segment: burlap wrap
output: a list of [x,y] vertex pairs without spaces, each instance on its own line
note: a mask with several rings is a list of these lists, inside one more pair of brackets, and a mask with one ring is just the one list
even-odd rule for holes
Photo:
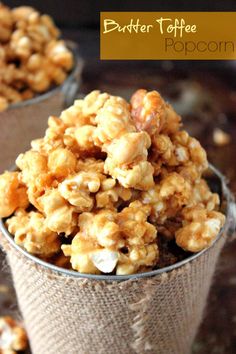
[[144,353],[153,354],[185,354],[190,353],[192,343],[200,323],[218,256],[226,238],[221,236],[214,246],[198,257],[180,268],[153,277],[117,282],[100,281],[70,277],[53,272],[40,265],[36,264],[18,251],[2,236],[2,241],[11,269],[20,308],[22,312],[32,348],[33,354],[140,354]]

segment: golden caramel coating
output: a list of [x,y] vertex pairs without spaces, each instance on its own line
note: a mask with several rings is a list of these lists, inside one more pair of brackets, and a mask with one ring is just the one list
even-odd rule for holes
[[102,160],[97,159],[93,158],[88,158],[84,159],[81,159],[77,160],[77,170],[79,171],[83,171],[87,172],[92,171],[90,172],[104,173],[104,161]]
[[113,178],[117,179],[122,186],[126,188],[133,188],[143,190],[147,190],[151,188],[154,184],[153,175],[154,169],[150,163],[146,161],[142,161],[132,166],[124,167],[117,167],[110,158],[107,158],[105,162],[104,168],[106,173],[110,174]]
[[57,189],[48,189],[43,196],[39,197],[38,201],[40,208],[46,216],[45,225],[51,230],[57,233],[64,233],[69,236],[73,231],[75,227],[77,222],[76,217],[74,213],[74,207],[70,206],[70,205],[61,195]]
[[49,60],[57,66],[63,68],[67,71],[68,71],[72,68],[73,64],[73,56],[72,54],[67,48],[64,41],[60,40],[60,41],[55,40],[50,42],[49,43],[46,47],[45,52]]
[[40,176],[40,175],[48,172],[47,161],[47,157],[43,155],[38,152],[29,150],[25,153],[18,156],[16,160],[16,164],[18,168],[22,171],[22,179],[24,183],[31,183],[29,182],[36,180],[34,179]]
[[151,207],[146,205],[145,207],[139,200],[134,202],[130,203],[130,205],[122,210],[118,215],[118,222],[122,234],[125,238],[127,246],[142,246],[149,243],[153,242],[156,238],[157,231],[155,227],[147,221],[147,219],[151,212]]
[[82,100],[76,100],[72,106],[62,112],[60,117],[65,124],[69,126],[76,126],[91,125],[89,124],[95,125],[94,120],[100,108],[102,108],[104,104],[109,97],[108,93],[101,93],[97,89],[89,94]]
[[136,91],[131,98],[131,103],[132,109],[131,114],[136,126],[139,131],[147,131],[150,136],[152,136],[160,132],[163,125],[165,121],[166,112],[165,111],[165,102],[157,91],[146,92],[148,91],[141,89]]
[[96,136],[96,144],[101,147],[105,144],[111,143],[114,139],[118,139],[120,137],[124,134],[130,132],[135,132],[136,130],[133,122],[131,119],[129,104],[125,100],[120,97],[110,96],[105,102],[102,108],[101,107],[96,116],[95,121],[97,125]]
[[173,133],[179,130],[181,119],[176,113],[171,106],[164,101],[160,94],[156,91],[147,92],[147,90],[141,89],[135,92],[131,98],[131,108],[132,106],[131,114],[136,126],[139,131],[147,131],[151,137],[161,132],[168,134]]
[[141,269],[144,267],[152,267],[158,262],[159,254],[158,248],[157,244],[153,243],[152,244],[139,247],[132,247],[129,253],[128,254],[120,253],[119,256],[119,261],[116,270],[116,274],[119,275],[126,275],[136,273]]
[[111,209],[116,209],[125,202],[130,201],[133,195],[133,194],[131,189],[125,188],[117,183],[114,179],[110,178],[109,178],[102,181],[100,190],[96,194],[96,208],[103,209],[101,208],[113,210]]
[[15,235],[15,243],[23,247],[29,252],[37,255],[48,256],[58,252],[60,248],[60,244],[59,239],[57,233],[52,231],[48,227],[45,219],[43,215],[38,212],[32,212],[34,211],[28,213],[22,209],[18,209],[15,215],[8,219],[6,223],[8,227],[9,232]]
[[120,248],[124,246],[124,241],[120,237],[120,232],[119,227],[116,222],[117,213],[110,210],[100,210],[97,214],[89,213],[82,213],[79,218],[79,225],[81,233],[96,243],[101,247],[107,248],[116,249]]
[[177,245],[187,251],[194,252],[199,252],[205,248],[210,246],[215,239],[225,222],[225,216],[221,213],[214,211],[209,211],[205,209],[198,205],[194,207],[187,207],[183,210],[182,214],[183,218],[183,227],[178,230],[175,235]]
[[9,103],[17,103],[21,101],[22,101],[20,93],[16,90],[18,89],[13,88],[7,84],[3,83],[0,83],[0,95],[4,97],[8,102]]
[[62,120],[54,116],[50,116],[48,120],[48,127],[45,132],[45,136],[42,138],[34,140],[31,142],[31,146],[33,151],[36,151],[43,155],[47,156],[50,152],[58,148],[62,148],[66,147],[63,140],[66,127]]
[[70,261],[73,269],[77,270],[77,271],[82,273],[99,274],[100,272],[94,264],[93,264],[91,256],[91,254],[101,249],[89,239],[85,237],[80,233],[77,233],[73,239],[71,245],[62,245],[62,250],[66,256],[70,257]]
[[130,274],[136,272],[143,266],[152,266],[158,257],[158,250],[156,242],[156,238],[157,232],[155,227],[146,221],[150,213],[150,206],[142,206],[141,202],[136,201],[130,204],[129,207],[123,209],[120,213],[110,210],[102,210],[97,213],[82,213],[79,218],[79,223],[80,231],[73,239],[71,245],[62,245],[62,250],[66,256],[70,256],[72,267],[80,272],[91,273],[95,274],[101,272],[108,273],[113,271],[117,265],[116,274]]
[[220,203],[220,199],[218,194],[216,193],[212,193],[209,188],[206,181],[203,179],[199,180],[197,180],[193,186],[191,197],[191,201],[190,201],[189,205],[197,205],[201,204],[203,208],[204,208],[209,211],[217,210],[218,207]]
[[13,21],[12,14],[9,8],[1,3],[0,4],[0,41],[1,43],[5,43],[8,41],[9,41],[11,34],[13,25]]
[[96,193],[100,189],[101,183],[106,177],[100,173],[90,171],[86,172],[85,171],[81,171],[69,178],[64,180],[60,185],[59,183],[58,189],[62,197],[66,199],[70,204],[76,207],[75,210],[80,213],[82,212],[89,211],[93,208],[94,204],[94,199],[92,193]]
[[66,147],[72,151],[78,156],[87,156],[85,157],[92,156],[96,156],[96,154],[100,151],[98,147],[96,145],[95,147],[94,138],[96,129],[97,128],[91,125],[83,125],[85,126],[77,127],[71,127],[66,129],[65,132],[63,140]]
[[115,165],[120,166],[125,165],[127,166],[143,160],[147,160],[148,151],[147,151],[151,144],[150,136],[145,132],[141,132],[139,133],[135,132],[133,133],[126,133],[119,138],[120,139],[115,139],[107,146],[106,151],[109,157]]
[[152,162],[158,161],[158,169],[156,175],[161,172],[162,165],[170,169],[174,168],[181,174],[188,179],[192,181],[200,177],[203,171],[207,168],[208,164],[206,155],[205,151],[197,140],[189,136],[189,134],[185,131],[179,131],[174,134],[169,136],[168,135],[160,134],[154,137],[152,143],[152,155],[150,161]]
[[72,152],[67,149],[62,148],[58,148],[49,153],[48,158],[48,169],[57,177],[65,177],[70,174],[74,172],[76,168],[76,158]]
[[3,110],[7,108],[9,104],[20,102],[24,100],[30,99],[38,93],[42,93],[48,90],[53,85],[61,85],[66,78],[68,73],[74,65],[73,54],[66,46],[64,41],[59,39],[60,33],[50,16],[41,14],[31,7],[22,6],[12,9],[12,10],[0,3],[0,76],[1,80],[0,91],[0,96],[6,99],[7,104],[1,104],[0,109]]
[[0,176],[0,196],[1,194],[0,203],[0,217],[5,217],[9,216],[18,208],[27,208],[29,204],[29,200],[28,199],[26,186],[20,181],[19,174],[18,172],[6,172]]
[[28,345],[27,335],[25,330],[22,325],[22,324],[16,322],[12,317],[8,316],[3,316],[5,317],[0,317],[0,334],[1,340],[0,353],[5,354],[16,354],[16,352],[26,350]]
[[167,218],[175,216],[181,209],[184,205],[188,204],[191,197],[191,184],[180,175],[175,172],[169,174],[160,181],[160,183],[155,185],[155,187],[141,194],[141,199],[144,204],[151,205],[152,209],[151,214],[151,218],[152,222],[156,223],[161,224],[166,221]]
[[6,110],[8,106],[8,102],[6,98],[2,96],[0,96],[0,112]]
[[16,160],[16,165],[20,168],[21,172],[19,176],[22,181],[27,185],[27,193],[30,203],[34,206],[39,210],[42,211],[38,202],[38,198],[44,194],[45,190],[53,185],[53,175],[49,172],[47,162],[47,157],[44,155],[36,151],[29,150],[24,154],[20,154]]
[[[16,243],[49,262],[84,273],[125,275],[155,269],[165,256],[162,252],[168,252],[169,242],[174,243],[187,252],[197,252],[211,245],[224,223],[225,219],[224,215],[218,212],[220,201],[218,194],[212,193],[202,175],[208,165],[205,151],[197,140],[193,138],[185,131],[180,129],[180,118],[156,91],[138,90],[131,99],[131,104],[122,98],[97,91],[93,91],[83,99],[76,100],[72,106],[62,112],[60,117],[50,116],[44,137],[32,141],[30,150],[18,156],[16,162],[19,172],[7,172],[0,176],[0,216],[11,216],[6,223],[9,231],[14,235]],[[64,51],[63,43],[53,42],[47,51],[55,54],[55,62],[66,68],[70,61],[69,57],[61,58]],[[23,31],[26,22],[32,21],[32,25],[38,23],[39,19],[32,8],[25,8],[14,14],[18,18],[22,17],[22,26],[17,29]],[[26,64],[32,73],[40,68],[44,60],[41,53],[34,53]],[[5,75],[5,80],[11,83],[13,72],[20,74],[13,66]],[[0,51],[0,57],[6,55]],[[0,72],[5,68],[0,66]]]

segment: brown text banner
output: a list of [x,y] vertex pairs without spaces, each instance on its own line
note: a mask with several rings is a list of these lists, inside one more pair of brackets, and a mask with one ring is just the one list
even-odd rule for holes
[[100,58],[104,60],[133,60],[137,59],[150,60],[166,59],[173,60],[232,60],[236,59],[236,12],[100,12]]

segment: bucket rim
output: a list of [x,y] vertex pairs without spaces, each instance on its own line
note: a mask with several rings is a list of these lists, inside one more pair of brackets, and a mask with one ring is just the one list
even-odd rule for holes
[[227,185],[227,181],[224,175],[217,169],[213,165],[209,164],[209,170],[215,174],[220,180],[222,189],[222,193],[227,203],[226,206],[226,220],[224,226],[223,226],[215,239],[209,247],[182,260],[171,265],[158,269],[145,272],[132,274],[128,275],[98,275],[94,274],[80,273],[74,270],[69,270],[49,263],[29,253],[24,249],[20,246],[16,244],[12,236],[6,228],[4,223],[5,219],[0,218],[0,230],[4,236],[10,244],[14,248],[27,258],[46,269],[58,274],[73,278],[77,278],[90,280],[105,281],[124,281],[137,279],[151,277],[165,273],[168,273],[185,265],[191,262],[209,251],[217,242],[228,228],[230,223],[230,214],[231,204],[235,202],[233,196]]
[[40,103],[41,102],[48,99],[53,96],[57,93],[59,92],[63,92],[66,88],[73,80],[74,77],[83,65],[83,60],[81,56],[79,54],[79,47],[77,43],[73,41],[69,40],[64,40],[65,43],[68,48],[72,51],[74,59],[74,66],[70,73],[67,76],[64,82],[61,84],[50,89],[44,93],[38,95],[30,99],[21,101],[21,102],[11,104],[4,113],[10,110],[11,110],[29,106]]

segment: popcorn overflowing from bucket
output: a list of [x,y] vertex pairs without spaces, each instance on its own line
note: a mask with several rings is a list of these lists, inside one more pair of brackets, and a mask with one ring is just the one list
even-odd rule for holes
[[44,137],[33,141],[30,150],[18,156],[16,162],[18,172],[6,172],[0,176],[0,217],[7,217],[6,224],[10,233],[14,235],[15,242],[29,252],[45,259],[58,255],[63,251],[65,257],[69,257],[72,268],[82,273],[98,274],[102,273],[122,275],[143,272],[158,267],[161,252],[158,246],[159,239],[174,240],[180,249],[189,252],[198,252],[210,246],[218,234],[225,221],[224,215],[218,211],[220,203],[219,196],[211,191],[202,176],[208,165],[206,153],[198,141],[181,128],[181,118],[157,91],[148,92],[142,89],[135,92],[129,102],[122,98],[97,91],[92,92],[61,113],[60,117],[49,117],[48,126]]

